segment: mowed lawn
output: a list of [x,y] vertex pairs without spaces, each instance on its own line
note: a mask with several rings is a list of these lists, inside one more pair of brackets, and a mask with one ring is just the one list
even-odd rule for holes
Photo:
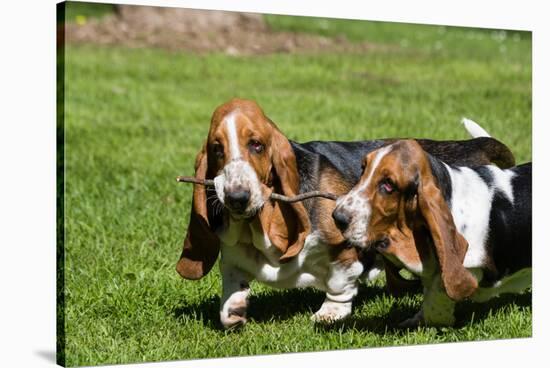
[[234,57],[218,54],[202,56],[149,49],[71,45],[66,48],[65,123],[65,222],[66,364],[88,365],[375,347],[506,338],[529,337],[532,332],[531,294],[499,298],[486,304],[459,303],[456,328],[423,328],[409,331],[396,329],[397,323],[415,313],[421,304],[421,294],[396,299],[384,293],[383,280],[362,286],[351,319],[332,328],[316,328],[309,319],[325,299],[323,293],[313,290],[276,290],[253,282],[248,324],[241,331],[227,332],[219,328],[218,313],[221,278],[217,268],[201,281],[184,281],[175,271],[188,221],[192,186],[175,183],[176,175],[192,175],[194,158],[206,136],[213,108],[235,96],[255,99],[289,138],[300,141],[317,140],[360,140],[384,137],[423,137],[437,139],[464,139],[468,137],[459,122],[464,115],[477,121],[495,137],[509,145],[520,163],[531,160],[531,42],[529,34],[426,26],[336,21],[270,16],[269,21],[273,28],[311,32],[372,42],[379,46],[364,54],[313,54]]

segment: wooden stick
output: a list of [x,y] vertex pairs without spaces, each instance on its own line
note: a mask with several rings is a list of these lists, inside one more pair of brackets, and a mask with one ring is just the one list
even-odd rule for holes
[[[270,199],[288,203],[293,203],[316,197],[320,197],[332,200],[335,200],[339,197],[336,195],[331,193],[318,191],[309,191],[311,192],[302,193],[296,196],[290,197],[275,193],[270,193]],[[214,180],[205,179],[199,179],[194,177],[184,176],[179,176],[176,178],[176,182],[191,183],[207,186],[214,186]]]
[[282,202],[293,203],[316,197],[321,197],[335,201],[339,197],[331,193],[318,191],[311,191],[307,192],[291,197],[290,197],[275,193],[270,193],[270,199],[280,201]]
[[214,180],[204,179],[199,179],[194,177],[186,176],[180,176],[176,177],[176,182],[192,183],[207,186],[214,186]]

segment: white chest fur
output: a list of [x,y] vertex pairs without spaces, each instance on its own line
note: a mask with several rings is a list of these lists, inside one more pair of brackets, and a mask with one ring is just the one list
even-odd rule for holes
[[331,259],[328,245],[315,233],[309,234],[306,238],[304,246],[298,255],[288,262],[280,263],[281,251],[272,245],[268,237],[263,231],[258,220],[238,220],[230,219],[225,231],[219,235],[221,242],[221,266],[223,290],[221,304],[220,319],[223,325],[228,328],[246,322],[246,309],[249,292],[249,282],[255,280],[277,288],[297,288],[312,287],[326,292],[326,297],[322,306],[311,318],[317,322],[330,322],[342,319],[350,315],[352,310],[352,299],[357,293],[357,282],[363,271],[363,265],[358,261],[349,263]]
[[282,264],[278,261],[281,254],[279,250],[271,244],[270,240],[255,221],[237,220],[230,219],[228,228],[223,233],[219,234],[222,245],[221,250],[223,263],[231,265],[245,272],[257,280],[277,288],[298,288],[311,286],[327,292],[327,280],[330,263],[328,248],[319,238],[316,234],[310,234],[306,239],[303,250],[291,261]]

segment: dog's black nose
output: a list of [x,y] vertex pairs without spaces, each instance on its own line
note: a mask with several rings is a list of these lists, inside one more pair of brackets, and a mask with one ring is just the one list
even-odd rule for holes
[[351,219],[344,211],[338,210],[334,210],[332,214],[332,216],[336,225],[341,231],[345,231],[348,227],[350,223]]
[[245,210],[248,204],[250,197],[250,191],[241,190],[240,191],[228,192],[226,195],[226,202],[229,208],[234,211],[241,212]]

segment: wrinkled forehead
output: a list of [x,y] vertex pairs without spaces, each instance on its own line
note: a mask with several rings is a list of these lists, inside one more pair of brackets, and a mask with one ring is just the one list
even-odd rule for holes
[[364,170],[363,169],[362,179],[368,179],[370,178],[384,167],[388,161],[393,161],[392,158],[395,154],[393,145],[388,145],[386,146],[371,152],[366,155],[363,160],[363,164]]
[[239,136],[251,136],[264,137],[268,136],[271,128],[270,124],[262,114],[252,114],[237,109],[228,112],[222,115],[215,116],[212,120],[212,122],[209,135],[211,140],[218,139],[224,136],[226,137],[234,132]]
[[372,152],[365,156],[363,163],[364,169],[361,180],[370,182],[375,176],[390,176],[395,180],[401,177],[409,175],[415,169],[418,162],[417,156],[415,153],[415,146],[410,145],[405,142],[398,142],[386,146]]

